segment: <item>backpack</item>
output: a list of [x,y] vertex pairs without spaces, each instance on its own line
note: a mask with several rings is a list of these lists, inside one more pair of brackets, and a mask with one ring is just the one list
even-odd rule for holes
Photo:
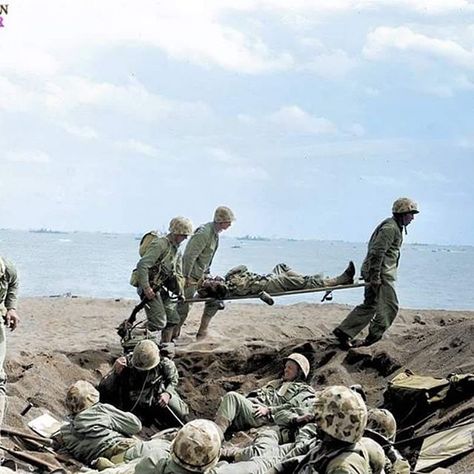
[[[139,257],[143,257],[150,246],[152,242],[154,242],[160,235],[160,231],[150,231],[144,234],[140,240],[139,249]],[[138,279],[136,273],[136,268],[132,272],[130,279],[130,285],[135,286],[133,287],[138,287]]]

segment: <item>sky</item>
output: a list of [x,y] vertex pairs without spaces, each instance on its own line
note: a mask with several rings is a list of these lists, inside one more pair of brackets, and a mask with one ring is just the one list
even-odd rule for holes
[[9,8],[0,28],[0,227],[142,233],[153,228],[163,229],[176,214],[189,217],[196,225],[211,220],[215,206],[228,205],[238,217],[228,235],[257,235],[292,238],[367,241],[376,223],[390,215],[391,205],[397,197],[408,196],[418,202],[421,211],[408,230],[410,242],[474,245],[474,0],[183,0],[163,1],[81,0],[1,0]]

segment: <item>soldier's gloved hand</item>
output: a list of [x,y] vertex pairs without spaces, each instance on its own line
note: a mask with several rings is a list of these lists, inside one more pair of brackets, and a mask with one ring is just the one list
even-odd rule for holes
[[265,406],[259,405],[255,405],[254,411],[254,415],[258,418],[262,417],[266,417],[270,416],[270,412],[271,412],[270,408]]
[[114,362],[113,369],[116,372],[114,373],[120,374],[127,365],[127,360],[125,356],[121,356]]
[[159,406],[163,408],[167,406],[171,397],[169,393],[165,392],[161,394],[158,400],[158,402]]
[[183,294],[178,294],[177,297],[177,301],[182,303],[183,302],[185,301],[185,298]]
[[148,287],[143,289],[145,295],[148,300],[151,300],[155,298],[156,294],[152,288],[150,287]]
[[9,309],[6,314],[5,317],[5,325],[13,331],[15,330],[19,323],[20,319],[15,309]]

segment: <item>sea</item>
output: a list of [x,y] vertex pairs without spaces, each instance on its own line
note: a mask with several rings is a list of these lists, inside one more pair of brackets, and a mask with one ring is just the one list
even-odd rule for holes
[[[131,271],[138,260],[139,235],[127,234],[77,232],[66,233],[47,231],[23,231],[0,229],[0,255],[11,259],[17,266],[21,282],[20,297],[47,296],[74,296],[104,298],[122,298],[137,299],[135,289],[128,284]],[[400,307],[418,309],[445,309],[474,310],[474,247],[404,243],[402,250],[397,286]],[[366,253],[366,243],[355,243],[339,241],[298,240],[249,238],[239,239],[223,235],[212,266],[212,275],[223,275],[233,266],[245,264],[251,271],[268,274],[277,263],[285,263],[303,274],[323,274],[327,276],[337,275],[344,270],[349,260],[353,260],[358,270]],[[356,288],[333,292],[333,302],[352,305],[361,303],[364,288]],[[308,294],[277,297],[276,304],[292,304],[300,302],[320,302],[323,293]]]

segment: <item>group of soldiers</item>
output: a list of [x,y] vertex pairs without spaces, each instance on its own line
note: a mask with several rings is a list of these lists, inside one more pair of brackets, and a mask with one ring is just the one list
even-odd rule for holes
[[[61,446],[80,460],[101,470],[133,459],[142,458],[135,468],[136,474],[201,472],[206,473],[324,473],[329,474],[410,473],[408,465],[390,445],[396,431],[395,420],[389,412],[366,408],[364,399],[357,391],[341,386],[332,386],[316,392],[308,383],[310,364],[304,355],[295,353],[286,358],[282,377],[246,395],[231,391],[223,396],[214,420],[190,420],[189,408],[178,392],[178,372],[173,360],[173,351],[160,354],[159,341],[166,347],[179,336],[190,309],[189,300],[198,295],[207,297],[197,335],[198,339],[206,337],[210,321],[223,306],[222,300],[233,295],[240,296],[352,284],[356,269],[351,261],[342,274],[333,278],[299,274],[285,264],[278,264],[269,275],[252,274],[244,265],[231,269],[224,277],[211,277],[210,268],[219,244],[219,234],[231,226],[236,217],[230,208],[221,205],[215,211],[213,220],[193,230],[192,221],[183,217],[172,218],[167,236],[145,235],[140,246],[140,258],[130,280],[146,303],[147,329],[153,336],[138,343],[132,353],[119,358],[96,390],[89,382],[79,381],[70,387],[66,396],[66,404],[71,416],[70,422],[62,428],[58,439]],[[366,283],[363,305],[357,306],[335,330],[334,334],[343,349],[354,347],[356,335],[369,325],[369,334],[362,344],[369,345],[378,341],[393,322],[399,308],[394,285],[404,231],[419,211],[415,202],[407,198],[400,198],[393,203],[392,216],[381,223],[371,236],[361,274]],[[0,301],[4,324],[0,324],[0,424],[5,402],[5,376],[3,369],[5,354],[5,328],[15,329],[19,321],[16,309],[18,280],[15,268],[8,260],[0,258]],[[245,451],[222,449],[223,438],[228,432],[263,427],[253,445]],[[150,419],[160,427],[181,426],[173,441],[158,438],[144,443],[134,437]],[[189,237],[189,241],[182,256],[178,247]]]
[[[182,474],[195,473],[218,474],[276,474],[280,473],[361,474],[410,474],[410,468],[408,463],[393,446],[397,428],[395,418],[388,410],[366,407],[364,391],[359,387],[329,386],[317,391],[309,384],[310,362],[303,354],[293,353],[283,359],[284,364],[282,376],[244,395],[236,392],[228,392],[222,397],[213,421],[204,419],[189,420],[188,407],[176,392],[177,374],[174,364],[169,358],[161,356],[157,345],[153,340],[144,340],[137,344],[130,358],[117,360],[113,369],[114,376],[123,377],[126,369],[129,373],[123,381],[128,395],[128,412],[106,402],[121,384],[108,384],[109,374],[101,383],[98,390],[88,382],[82,380],[75,383],[67,390],[66,406],[70,414],[70,421],[62,427],[56,439],[57,445],[95,469],[113,472],[125,463],[129,466],[127,472],[138,474]],[[146,411],[152,411],[156,421],[163,423],[162,413],[166,407],[173,413],[180,429],[159,432],[168,434],[143,441],[134,436],[141,431]],[[233,432],[258,428],[256,438],[247,447],[225,446],[225,439]],[[152,382],[158,379],[162,376],[161,387]],[[143,382],[136,384],[130,381],[138,377]]]

